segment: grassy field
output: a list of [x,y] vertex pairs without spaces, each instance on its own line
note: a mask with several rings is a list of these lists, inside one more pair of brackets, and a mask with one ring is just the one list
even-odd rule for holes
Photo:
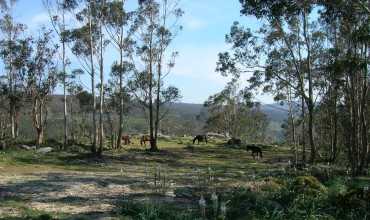
[[[132,145],[121,150],[106,150],[102,158],[94,158],[85,150],[75,147],[66,152],[55,151],[47,154],[40,154],[33,151],[17,150],[10,150],[0,153],[0,219],[136,219],[161,219],[160,214],[168,215],[167,210],[179,210],[190,215],[180,219],[194,219],[196,215],[201,219],[202,213],[198,204],[199,199],[203,194],[209,204],[211,194],[217,193],[219,203],[229,203],[238,202],[239,195],[248,194],[247,200],[254,197],[248,193],[257,193],[262,198],[273,196],[265,192],[277,191],[282,195],[281,188],[287,188],[285,183],[299,176],[307,176],[307,172],[315,172],[315,168],[308,171],[297,171],[288,168],[288,161],[292,159],[289,148],[274,146],[264,149],[264,157],[259,160],[254,160],[249,153],[242,149],[229,148],[224,146],[222,141],[213,141],[208,144],[192,145],[189,139],[179,138],[170,140],[161,140],[159,144],[161,152],[152,153],[139,146],[137,139]],[[228,219],[244,219],[245,214],[236,215],[245,207],[228,207],[230,211]],[[363,177],[356,180],[350,180],[351,184],[356,183],[362,187],[370,182],[368,178]],[[343,177],[340,183],[344,186],[350,182]],[[318,176],[323,175],[322,168],[317,168]],[[230,197],[234,192],[240,190],[244,192]],[[327,183],[331,184],[332,179],[326,178]],[[334,172],[343,173],[341,168]],[[209,213],[213,206],[206,208]],[[304,178],[304,185],[309,185]],[[318,191],[324,192],[319,186]],[[334,183],[335,187],[340,184]]]

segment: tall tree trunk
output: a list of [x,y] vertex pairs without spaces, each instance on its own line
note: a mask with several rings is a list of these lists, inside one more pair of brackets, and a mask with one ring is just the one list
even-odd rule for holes
[[295,163],[297,166],[298,162],[298,150],[296,140],[296,135],[295,122],[293,112],[291,88],[289,85],[288,90],[288,94],[289,112],[289,117],[291,125],[292,133],[292,142],[294,150]]
[[11,128],[11,135],[12,139],[15,139],[16,137],[16,107],[15,92],[15,88],[14,83],[15,79],[14,74],[12,62],[13,62],[12,57],[10,58],[9,75],[9,91],[10,103],[9,101],[10,106],[10,110]]
[[44,133],[43,120],[44,122],[43,113],[43,100],[39,100],[37,97],[34,97],[32,110],[33,122],[34,127],[36,131],[36,143],[37,147],[40,147],[43,143]]
[[[368,77],[368,69],[366,65],[364,68],[364,74],[359,76],[360,80],[359,90],[361,88],[360,103],[359,109],[360,108],[359,114],[360,120],[360,129],[361,131],[360,136],[361,144],[362,144],[361,148],[362,154],[361,153],[360,172],[362,173],[364,169],[368,167],[368,160],[370,147],[368,141],[368,136],[369,134],[367,117],[369,113],[367,112],[368,110],[368,106],[369,102],[368,97],[368,82],[369,84]],[[366,61],[368,59],[367,54],[367,48],[365,48],[364,51],[363,56]]]
[[306,135],[305,116],[305,104],[303,96],[301,99],[302,117],[302,129],[301,134],[302,138],[301,143],[302,141],[302,162],[305,163],[306,163],[306,140],[305,133]]
[[37,129],[37,139],[36,144],[39,148],[43,143],[44,137],[44,130],[42,128],[38,128],[40,129]]
[[[15,115],[16,109],[14,95],[15,95],[14,86],[15,77],[14,76],[13,65],[13,61],[12,52],[10,50],[9,56],[10,56],[8,62],[9,60],[8,66],[9,64],[9,74],[8,78],[9,82],[9,95],[10,101],[9,99],[10,109],[11,129],[11,138],[14,139],[16,138],[16,120]],[[8,34],[9,50],[12,48],[11,43],[13,40],[13,27],[11,27],[9,32]]]
[[11,138],[14,139],[16,138],[16,125],[15,110],[15,105],[12,100],[10,106],[10,110],[11,126]]
[[91,149],[92,153],[96,153],[97,136],[96,115],[96,105],[95,86],[95,77],[94,58],[93,60],[94,54],[94,48],[92,24],[92,2],[94,1],[90,1],[89,8],[89,25],[90,45],[90,54],[91,74],[91,87],[93,100],[92,113],[93,117],[92,122],[92,144]]
[[[158,150],[156,141],[154,135],[154,117],[153,110],[154,112],[153,103],[153,64],[152,60],[150,65],[149,82],[149,121],[150,139],[150,150],[152,151],[156,151]],[[152,57],[151,59],[153,59]]]
[[160,123],[160,117],[159,119],[160,111],[160,95],[161,89],[162,71],[162,56],[163,50],[161,47],[161,49],[158,61],[158,67],[157,71],[158,71],[157,75],[158,75],[157,83],[156,100],[156,108],[155,125],[155,140],[157,141],[158,136],[158,132]]
[[[67,79],[66,72],[66,47],[64,37],[62,37],[62,62],[63,68],[63,92],[64,100],[63,98],[64,106],[64,134],[63,147],[65,150],[68,144],[68,120],[67,101],[67,86],[66,77]],[[62,34],[65,30],[65,17],[64,10],[63,8],[62,15]],[[63,36],[63,35],[64,34],[60,35]]]
[[[155,58],[153,44],[153,34],[154,36],[153,30],[150,34],[149,51],[149,100],[149,118],[150,146],[150,150],[153,151],[158,151],[157,143],[156,140],[154,136],[154,115],[153,110],[154,112],[153,103],[153,73],[154,60]],[[153,23],[153,15],[150,15],[151,22]]]
[[103,116],[104,96],[104,69],[103,50],[103,39],[102,24],[100,24],[100,97],[99,116],[99,146],[98,155],[102,156],[104,141],[104,131]]
[[[160,123],[159,112],[160,114],[160,91],[161,87],[160,82],[161,78],[161,74],[162,73],[158,72],[157,93],[156,96],[156,107],[155,124],[155,140],[157,141],[158,136],[158,132]],[[161,71],[161,64],[159,64],[158,67],[158,71]]]
[[309,118],[308,117],[309,122],[308,123],[309,135],[310,153],[310,163],[315,163],[317,152],[314,142],[314,135],[313,131],[314,127],[314,120],[313,122],[314,116],[314,111],[312,102],[308,108]]
[[332,115],[330,116],[328,116],[332,118],[331,128],[332,126],[331,133],[331,149],[329,161],[332,163],[336,161],[337,157],[338,149],[337,150],[338,134],[338,122],[337,103],[337,89],[335,84],[334,86],[334,93],[332,102],[333,102],[330,108],[331,108]]
[[76,139],[76,135],[77,135],[75,132],[75,113],[72,111],[74,110],[73,107],[73,98],[71,95],[70,102],[70,125],[71,137],[72,143],[75,143]]
[[310,163],[314,163],[316,159],[316,153],[317,155],[316,148],[314,142],[314,135],[313,131],[314,127],[314,112],[313,91],[313,81],[312,77],[311,60],[311,45],[310,38],[308,34],[308,29],[307,12],[306,8],[303,13],[303,35],[304,37],[307,50],[307,68],[308,88],[309,92],[308,96],[308,100],[306,100],[307,104],[309,117],[308,120],[308,130],[310,149]]
[[121,28],[120,47],[120,59],[119,86],[120,92],[119,90],[120,101],[119,106],[120,104],[119,115],[119,128],[118,135],[117,144],[116,148],[120,148],[122,144],[123,126],[123,120],[124,108],[124,104],[123,77],[123,34],[123,28]]
[[[156,109],[155,128],[155,144],[157,148],[158,132],[160,124],[160,96],[161,92],[162,72],[162,67],[164,48],[165,44],[164,39],[164,35],[162,32],[160,40],[160,49],[158,58],[157,81],[156,101]],[[166,27],[167,11],[167,0],[164,0],[164,5],[163,24],[162,23],[164,29]]]

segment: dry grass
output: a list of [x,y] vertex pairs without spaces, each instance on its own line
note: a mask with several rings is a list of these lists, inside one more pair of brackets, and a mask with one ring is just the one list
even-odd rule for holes
[[[195,145],[189,148],[190,140],[161,141],[159,145],[162,151],[155,153],[149,152],[137,145],[127,146],[122,150],[106,151],[103,158],[93,160],[88,154],[80,153],[55,152],[47,155],[38,155],[28,152],[17,152],[11,151],[1,155],[0,160],[0,217],[21,215],[25,208],[50,213],[60,217],[87,216],[98,218],[98,216],[114,216],[117,208],[117,202],[128,198],[136,200],[155,200],[163,202],[172,202],[180,205],[192,203],[192,201],[175,197],[173,192],[178,187],[190,187],[196,184],[197,172],[205,171],[211,168],[214,173],[216,186],[224,188],[248,184],[250,174],[263,170],[274,169],[275,165],[269,162],[276,160],[286,160],[289,151],[282,149],[278,151],[271,149],[265,153],[265,157],[257,162],[245,150],[224,148],[218,141],[207,145]],[[159,195],[154,188],[154,171],[160,167],[162,175],[166,175],[167,183],[166,195]]]

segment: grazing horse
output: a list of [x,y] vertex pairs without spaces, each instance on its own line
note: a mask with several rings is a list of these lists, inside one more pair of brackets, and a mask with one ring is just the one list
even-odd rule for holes
[[140,145],[143,146],[143,145],[146,146],[146,142],[150,142],[151,139],[149,135],[143,135],[140,140]]
[[262,158],[263,157],[262,153],[262,149],[259,147],[251,145],[248,145],[246,150],[249,151],[253,152],[252,153],[253,160],[254,158],[255,160],[255,156]]
[[198,141],[198,145],[200,142],[205,142],[207,144],[208,143],[207,136],[208,135],[196,135],[194,139],[193,140],[193,144],[195,144],[195,141]]
[[124,145],[130,145],[131,143],[130,136],[128,135],[123,135],[121,139],[122,139]]

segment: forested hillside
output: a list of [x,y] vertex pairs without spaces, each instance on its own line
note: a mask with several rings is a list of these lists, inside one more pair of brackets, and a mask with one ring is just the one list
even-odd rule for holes
[[[165,135],[175,135],[179,136],[186,135],[194,135],[198,133],[206,133],[205,125],[206,121],[209,116],[207,109],[208,108],[201,104],[181,103],[174,103],[167,106],[168,110],[167,116],[163,123],[161,132]],[[280,142],[284,139],[282,126],[288,115],[286,106],[275,104],[261,105],[261,110],[268,117],[269,123],[267,130],[267,134],[272,142]],[[48,118],[46,138],[60,140],[63,127],[63,115],[60,111],[63,107],[63,96],[59,95],[54,95],[50,97],[48,104]],[[127,122],[125,129],[125,134],[143,134],[147,133],[147,115],[143,109],[136,103],[126,103],[131,106],[129,107],[125,117]],[[22,108],[22,120],[20,129],[20,133],[26,140],[33,140],[35,132],[32,127],[29,118],[31,113],[29,110],[30,103],[26,102]],[[77,99],[72,97],[68,97],[71,102],[69,105],[72,109],[77,121],[87,114],[91,118],[92,116],[87,112],[83,112]],[[118,118],[118,116],[115,112],[112,117]],[[107,130],[109,125],[105,124]],[[87,121],[92,120],[88,118]]]

